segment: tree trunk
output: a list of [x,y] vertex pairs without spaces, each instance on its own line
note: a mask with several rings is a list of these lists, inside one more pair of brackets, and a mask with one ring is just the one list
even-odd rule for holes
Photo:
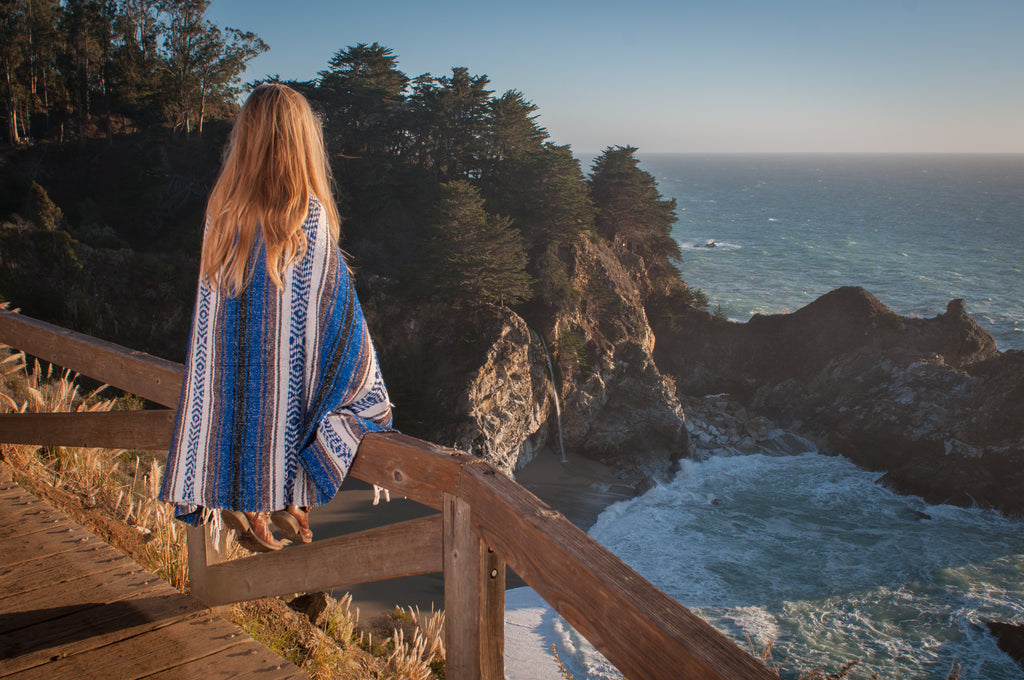
[[31,132],[30,128],[31,120],[31,99],[29,96],[24,103],[23,115],[21,116],[19,121],[21,129],[21,136],[23,140],[27,140],[31,138]]
[[201,96],[198,120],[198,126],[197,131],[200,138],[202,137],[204,117],[205,117],[205,109],[207,98],[207,93],[205,87],[202,91]]
[[7,89],[9,96],[7,103],[7,113],[9,133],[9,141],[13,144],[18,144],[20,141],[18,133],[17,108],[14,86],[9,62],[5,60],[4,66]]
[[50,130],[50,115],[49,92],[47,84],[46,72],[44,68],[42,75],[42,88],[44,117],[44,135],[48,134]]
[[36,52],[33,40],[32,25],[32,1],[27,2],[27,17],[26,24],[28,35],[29,67],[29,93],[30,101],[37,91],[36,74]]
[[105,77],[103,81],[104,91],[105,123],[107,139],[109,147],[113,145],[113,135],[111,115],[111,98],[107,78]]

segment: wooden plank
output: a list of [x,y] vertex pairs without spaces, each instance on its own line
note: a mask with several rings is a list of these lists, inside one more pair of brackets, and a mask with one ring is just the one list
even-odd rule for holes
[[24,562],[37,561],[80,549],[83,542],[65,524],[45,524],[38,527],[40,531],[33,531],[29,533],[21,533],[0,539],[0,569],[12,568]]
[[68,521],[65,516],[27,492],[22,492],[21,498],[16,499],[5,499],[2,503],[3,511],[0,515],[0,540],[20,535],[43,531]]
[[505,566],[503,561],[481,541],[473,529],[469,504],[454,495],[446,494],[444,500],[444,519],[445,627],[446,671],[451,677],[463,679],[504,680],[504,600]]
[[477,587],[478,557],[477,545],[478,539],[472,528],[469,504],[454,495],[444,494],[444,582],[446,675],[461,680],[478,680],[482,677],[479,665],[482,643],[477,616],[480,594]]
[[84,677],[105,677],[129,680],[166,670],[195,659],[200,659],[239,645],[245,639],[236,627],[204,611],[200,611],[162,626],[140,633],[114,644],[88,650],[55,659],[46,664],[13,674],[9,677],[21,680],[79,680]]
[[[44,521],[41,531],[31,532],[39,506],[47,506],[23,490],[5,485],[0,503],[0,526],[20,526],[45,545],[33,551],[30,559],[5,557],[7,566],[0,573],[0,678],[139,678],[159,673],[164,679],[182,677],[227,678],[239,677],[298,678],[306,676],[226,621],[220,619],[81,528],[64,519],[57,525]],[[22,544],[22,533],[0,542],[0,551]],[[36,581],[27,589],[17,585],[24,579]],[[68,543],[77,547],[66,550]]]
[[504,680],[505,632],[504,628],[506,573],[505,560],[478,538],[478,544],[481,554],[479,563],[483,569],[479,572],[480,606],[479,619],[481,623],[481,676],[487,680]]
[[658,589],[562,516],[503,474],[489,466],[467,466],[463,471],[462,496],[473,507],[473,526],[480,536],[508,561],[509,565],[630,680],[677,678],[726,680],[774,678],[768,669],[695,614]]
[[175,412],[169,409],[158,410],[94,412],[0,414],[0,442],[31,445],[137,449],[166,451],[170,445],[173,432]]
[[200,601],[205,603],[209,601],[208,590],[208,567],[225,561],[225,556],[220,547],[226,544],[222,533],[227,531],[222,525],[219,532],[215,532],[211,521],[198,526],[186,526],[187,555],[189,571],[189,581],[192,594]]
[[298,592],[313,592],[362,583],[441,571],[441,517],[435,515],[288,548],[277,552],[260,554],[206,567],[206,605],[217,605]]
[[36,590],[110,569],[113,564],[125,559],[122,553],[100,541],[83,529],[69,522],[67,518],[24,490],[20,491],[15,499],[7,498],[0,506],[0,539],[5,543],[30,534],[44,545],[41,554],[26,560],[8,557],[5,565],[0,566],[0,592],[6,597]]
[[0,568],[0,591],[8,596],[49,587],[78,578],[105,571],[120,559],[124,559],[123,554],[99,541],[90,541],[79,538],[80,546],[73,550],[56,555],[31,560]]
[[106,383],[170,408],[176,408],[179,398],[184,369],[182,365],[64,328],[5,310],[0,310],[0,341],[39,358]]
[[202,678],[202,680],[250,680],[255,677],[261,680],[308,680],[309,676],[261,645],[250,644],[236,646],[196,660],[147,676],[145,680],[180,680],[184,678]]
[[131,598],[102,603],[98,602],[85,607],[83,603],[64,605],[52,609],[55,615],[31,625],[20,627],[0,637],[0,658],[5,659],[0,676],[28,669],[48,663],[53,657],[67,657],[116,643],[148,631],[155,630],[201,612],[200,607],[185,596],[168,588],[164,587],[147,595],[136,594]]
[[6,636],[19,629],[91,607],[134,597],[144,597],[161,592],[175,592],[164,581],[140,568],[130,565],[126,560],[126,564],[115,564],[109,570],[62,582],[59,586],[33,590],[0,598],[0,636]]
[[456,450],[442,447],[398,433],[372,433],[365,436],[360,445],[349,474],[358,479],[387,488],[393,495],[405,497],[438,510],[442,509],[442,494],[447,493],[456,493],[461,467],[480,460]]

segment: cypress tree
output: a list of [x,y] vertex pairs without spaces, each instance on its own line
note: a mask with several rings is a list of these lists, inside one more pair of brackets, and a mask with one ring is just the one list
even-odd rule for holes
[[435,207],[431,228],[432,234],[429,274],[436,291],[459,307],[470,307],[482,304],[512,305],[527,301],[531,295],[531,282],[526,270],[526,256],[519,233],[513,226],[510,218],[486,213],[480,191],[466,180],[456,180],[442,185],[440,198]]
[[614,245],[631,251],[643,257],[654,280],[661,281],[679,277],[673,263],[681,262],[681,251],[670,230],[676,221],[676,199],[664,200],[653,176],[639,168],[634,146],[607,147],[602,155],[595,160],[590,179],[590,192],[597,210],[595,226],[599,234]]

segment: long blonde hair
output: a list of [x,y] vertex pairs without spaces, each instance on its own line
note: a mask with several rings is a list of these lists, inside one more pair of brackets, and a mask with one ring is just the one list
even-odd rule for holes
[[292,262],[302,259],[308,245],[302,228],[311,196],[317,198],[325,211],[332,239],[338,241],[339,218],[331,190],[331,173],[325,150],[322,128],[304,97],[293,89],[277,83],[265,83],[253,89],[238,115],[229,138],[222,169],[209,198],[206,210],[207,225],[203,245],[200,272],[207,284],[233,295],[241,291],[248,281],[251,256],[259,234],[265,244],[268,276],[281,289],[283,271]]

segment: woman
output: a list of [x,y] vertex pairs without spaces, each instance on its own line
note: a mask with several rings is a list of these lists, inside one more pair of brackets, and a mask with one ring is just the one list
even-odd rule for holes
[[389,429],[392,413],[374,350],[338,242],[339,220],[330,189],[330,172],[319,124],[304,97],[286,86],[271,83],[258,86],[250,95],[234,123],[221,172],[208,201],[198,289],[181,398],[160,499],[178,504],[176,517],[198,525],[217,508],[245,546],[262,551],[281,549],[269,526],[267,512],[286,538],[303,544],[313,538],[308,526],[308,507],[328,502],[336,493],[351,464],[364,433]]

